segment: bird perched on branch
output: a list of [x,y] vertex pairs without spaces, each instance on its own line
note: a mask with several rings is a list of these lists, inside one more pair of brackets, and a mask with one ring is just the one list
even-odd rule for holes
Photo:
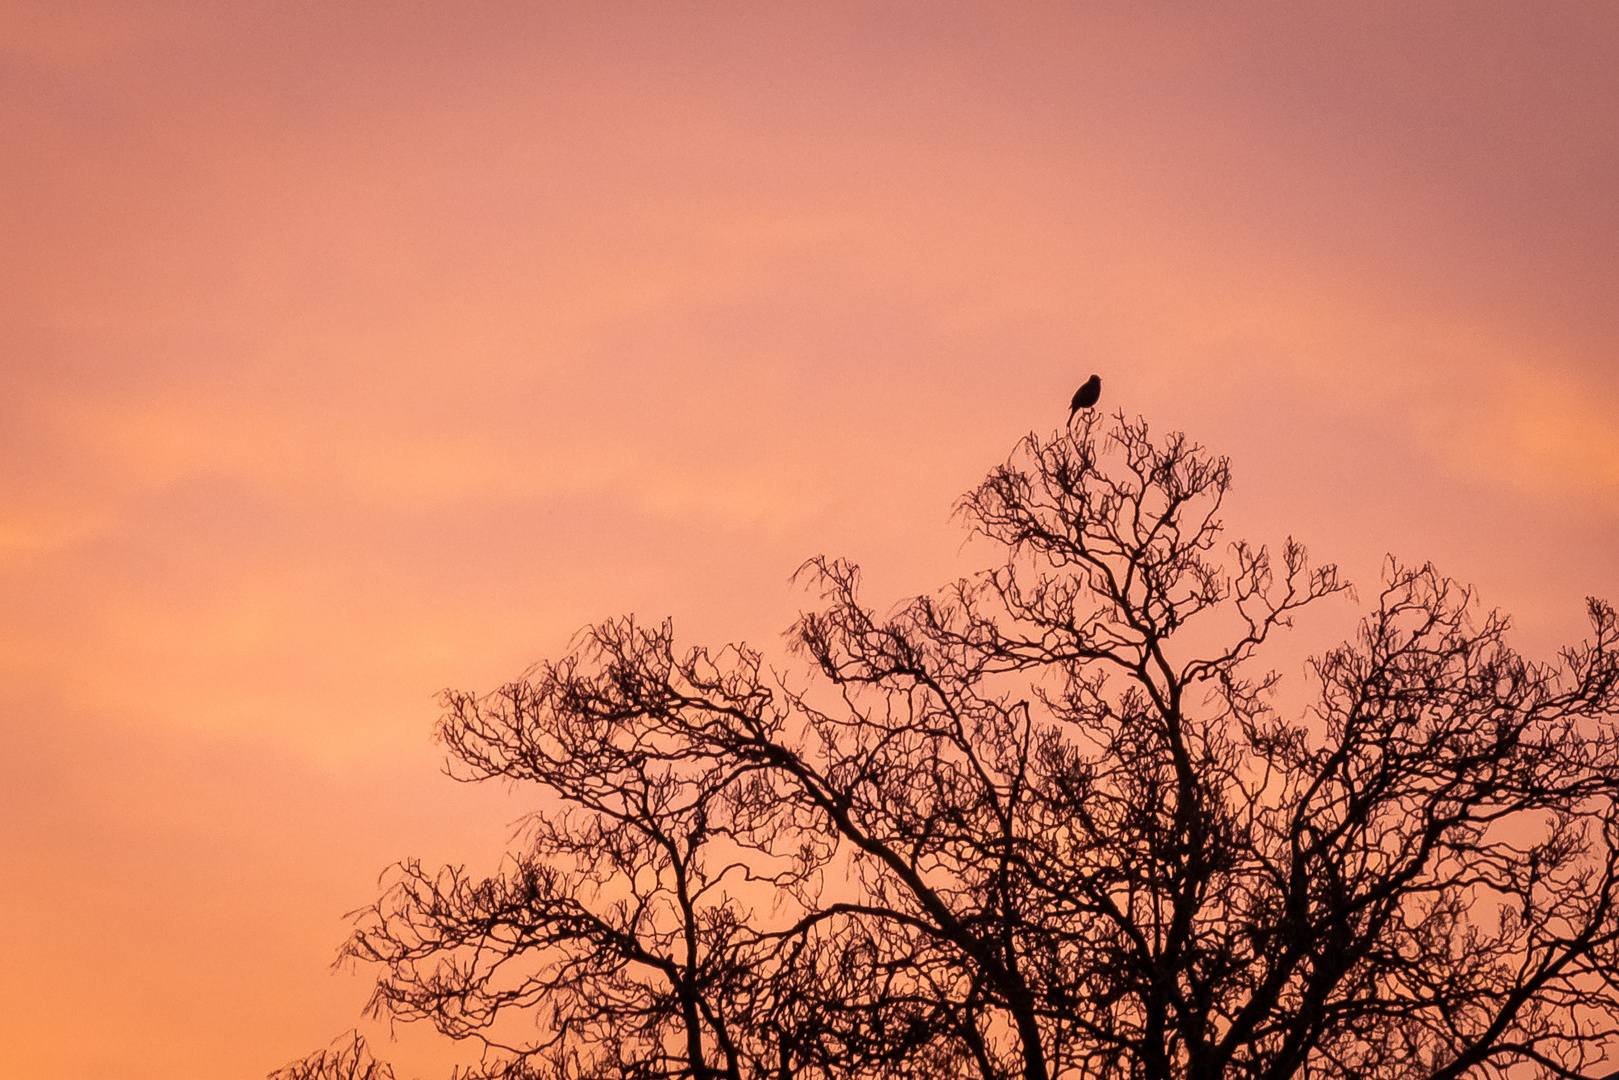
[[1100,394],[1101,381],[1098,375],[1093,374],[1073,395],[1069,420],[1070,424],[1080,409],[1093,407],[1098,401]]

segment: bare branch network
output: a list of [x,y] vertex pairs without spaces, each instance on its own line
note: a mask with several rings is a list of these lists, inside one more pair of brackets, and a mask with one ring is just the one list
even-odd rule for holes
[[[1387,562],[1382,589],[1354,639],[1311,661],[1316,701],[1301,717],[1280,716],[1255,652],[1301,608],[1348,587],[1291,540],[1279,552],[1221,538],[1229,465],[1176,434],[1155,442],[1143,422],[1086,413],[1063,436],[1029,437],[959,507],[970,527],[1005,550],[1004,564],[881,615],[861,603],[856,566],[817,557],[800,571],[822,599],[787,635],[810,675],[782,676],[750,647],[677,649],[670,626],[615,619],[586,631],[571,654],[485,696],[447,691],[439,731],[459,779],[534,784],[565,812],[539,813],[494,877],[401,862],[342,952],[380,971],[369,1011],[481,1046],[482,1062],[462,1078],[973,1078],[977,1080],[1589,1077],[1619,1062],[1619,623],[1608,603],[1588,601],[1593,636],[1549,666],[1523,660],[1504,642],[1507,621],[1430,567]],[[393,1075],[357,1038],[276,1073],[283,1080],[383,1080]]]

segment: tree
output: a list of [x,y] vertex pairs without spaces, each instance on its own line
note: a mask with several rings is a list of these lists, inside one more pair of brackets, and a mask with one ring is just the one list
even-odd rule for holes
[[[1508,621],[1431,567],[1387,561],[1382,588],[1354,638],[1310,662],[1315,704],[1285,718],[1257,653],[1299,610],[1348,586],[1290,539],[1279,553],[1221,536],[1230,466],[1177,434],[1154,441],[1143,422],[1091,414],[1051,440],[1030,435],[959,507],[970,527],[1004,551],[1000,565],[881,615],[862,603],[856,566],[817,557],[800,571],[822,600],[787,635],[807,673],[779,672],[748,646],[678,649],[670,626],[611,619],[584,632],[569,655],[485,696],[447,691],[438,733],[461,780],[533,783],[549,801],[495,875],[399,863],[379,901],[359,914],[342,957],[380,968],[370,1012],[482,1045],[477,1077],[720,1077],[1223,1078],[1586,1077],[1614,1055],[1619,1025],[1619,624],[1609,604],[1588,600],[1593,636],[1549,666],[1521,659],[1507,644]],[[312,1057],[284,1077],[337,1076]]]

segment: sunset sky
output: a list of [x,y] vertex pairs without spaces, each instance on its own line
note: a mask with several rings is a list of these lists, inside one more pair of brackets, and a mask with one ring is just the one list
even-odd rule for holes
[[[976,566],[951,506],[1029,430],[1054,431],[1084,377],[1103,376],[1103,403],[1232,456],[1231,534],[1274,543],[1293,533],[1373,595],[1383,554],[1430,560],[1515,616],[1520,647],[1541,658],[1584,634],[1584,596],[1619,598],[1619,7],[1611,3],[482,3],[0,0],[0,1010],[0,1075],[52,1080],[257,1078],[355,1025],[370,979],[329,969],[351,910],[373,900],[379,871],[403,855],[489,868],[532,795],[454,785],[429,737],[440,688],[493,689],[603,616],[674,617],[682,640],[776,642],[806,598],[787,578],[817,552],[856,559],[880,607]],[[1344,600],[1300,626],[1311,648],[1351,632],[1356,606]],[[428,1072],[443,1058],[409,1032],[385,1053]]]

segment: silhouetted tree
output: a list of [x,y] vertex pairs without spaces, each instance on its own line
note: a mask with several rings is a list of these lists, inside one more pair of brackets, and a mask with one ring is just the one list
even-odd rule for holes
[[1255,652],[1304,605],[1346,589],[1333,566],[1310,568],[1303,548],[1224,544],[1219,510],[1230,483],[1229,465],[1177,435],[1155,442],[1143,423],[1088,415],[1052,442],[1031,435],[959,507],[972,528],[1005,550],[1000,565],[881,615],[862,603],[853,564],[815,558],[801,572],[823,601],[788,633],[809,674],[779,674],[749,647],[678,649],[670,628],[614,619],[586,631],[571,653],[486,696],[449,691],[438,732],[461,779],[533,783],[544,802],[503,867],[489,878],[402,862],[378,902],[360,914],[343,956],[381,968],[370,1011],[483,1045],[478,1077],[629,1077],[1316,1078],[1584,1077],[1612,1052],[1619,1027],[1619,624],[1610,605],[1588,601],[1593,636],[1549,666],[1523,660],[1506,643],[1507,621],[1430,567],[1388,562],[1381,591],[1354,638],[1312,661],[1315,703],[1300,716],[1282,717]]
[[332,1048],[314,1053],[271,1074],[272,1080],[395,1080],[394,1072],[388,1064],[378,1061],[371,1053],[363,1037],[356,1030],[334,1041]]

